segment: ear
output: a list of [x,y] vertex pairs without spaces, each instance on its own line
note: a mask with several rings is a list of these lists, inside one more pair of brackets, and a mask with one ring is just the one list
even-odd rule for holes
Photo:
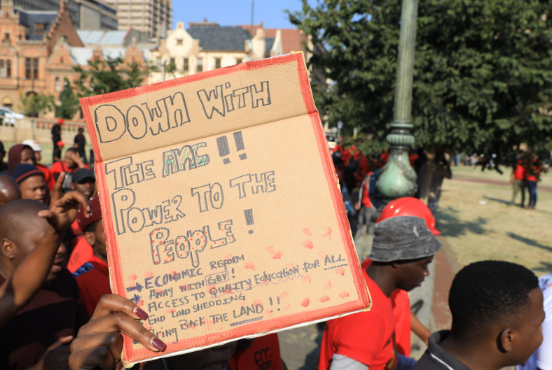
[[499,350],[504,353],[510,352],[513,350],[514,344],[516,337],[513,329],[509,328],[506,328],[501,331],[499,335],[497,343],[499,347]]
[[11,260],[13,260],[15,257],[17,246],[14,242],[8,239],[4,238],[1,241],[1,249],[2,255]]
[[390,265],[393,269],[398,270],[400,270],[404,264],[397,263],[395,262],[391,262]]
[[94,232],[85,232],[84,235],[85,239],[89,245],[93,247],[95,245],[96,241],[96,237]]

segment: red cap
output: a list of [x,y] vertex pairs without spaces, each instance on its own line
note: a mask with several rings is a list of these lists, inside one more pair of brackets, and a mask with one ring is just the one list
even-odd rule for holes
[[65,146],[64,142],[63,141],[59,141],[55,144],[59,147],[61,147]]
[[429,208],[419,199],[411,197],[404,197],[395,200],[386,205],[382,211],[380,216],[376,222],[377,223],[386,219],[398,216],[413,216],[421,218],[425,220],[427,226],[434,235],[440,235],[440,233],[435,226],[435,219]]
[[95,197],[90,200],[90,204],[92,213],[87,219],[82,208],[83,207],[79,207],[77,218],[79,227],[84,233],[86,227],[95,222],[102,219],[101,209],[100,204],[99,198]]
[[58,118],[58,124],[63,125],[64,124],[64,120],[60,118],[59,120]]

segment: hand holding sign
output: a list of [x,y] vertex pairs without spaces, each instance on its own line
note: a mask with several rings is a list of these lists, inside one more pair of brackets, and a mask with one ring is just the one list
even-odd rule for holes
[[[204,73],[151,86],[83,99],[82,103],[96,157],[96,169],[104,218],[113,291],[150,312],[143,326],[168,344],[166,353],[183,352],[258,334],[322,320],[365,309],[370,306],[370,298],[362,277],[319,117],[313,103],[302,54],[293,54]],[[157,357],[143,343],[126,338],[123,351],[125,362],[133,363]]]

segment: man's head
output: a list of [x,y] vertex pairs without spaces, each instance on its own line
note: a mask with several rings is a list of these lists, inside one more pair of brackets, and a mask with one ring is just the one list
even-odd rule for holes
[[37,168],[33,165],[27,164],[20,164],[15,167],[11,177],[17,182],[21,191],[21,199],[33,199],[46,204],[48,197],[48,188],[44,178],[44,174]]
[[23,145],[27,145],[28,146],[34,151],[35,159],[35,163],[31,164],[35,164],[41,161],[41,153],[42,149],[41,147],[36,140],[29,139],[22,142]]
[[77,163],[74,158],[75,156],[80,158],[80,156],[77,149],[75,148],[70,148],[66,150],[64,158],[64,161],[66,165],[69,169],[73,169],[77,167],[78,167]]
[[102,219],[101,209],[99,199],[100,198],[96,197],[90,200],[90,204],[92,213],[89,217],[85,217],[82,207],[79,210],[77,218],[79,226],[84,233],[85,238],[89,245],[92,246],[94,255],[99,258],[107,262],[107,254],[104,229]]
[[0,175],[0,209],[10,202],[21,198],[21,192],[18,185],[13,178],[8,176]]
[[94,172],[90,170],[85,168],[81,168],[74,172],[72,177],[71,190],[80,192],[82,194],[88,199],[92,198],[95,193],[96,187],[96,181]]
[[17,165],[22,164],[26,164],[35,165],[36,163],[33,150],[30,146],[21,144],[16,144],[10,148],[8,155],[8,165],[9,175],[12,175],[14,170]]
[[454,277],[449,296],[449,304],[452,315],[452,334],[460,340],[467,341],[475,345],[480,343],[482,347],[491,347],[497,349],[488,356],[495,356],[497,364],[503,367],[525,363],[531,355],[540,345],[543,339],[541,325],[545,316],[543,308],[543,296],[538,284],[538,280],[534,273],[520,265],[502,261],[481,261],[466,266]]
[[83,134],[84,132],[84,128],[80,127],[79,126],[78,131],[79,134]]
[[373,262],[373,266],[385,266],[398,288],[409,291],[421,285],[425,277],[429,275],[428,265],[432,261],[435,254],[442,246],[441,242],[437,240],[426,225],[424,220],[418,217],[408,216],[399,216],[384,220],[376,224],[372,250],[369,257]]
[[[49,209],[46,205],[36,201],[30,200],[16,200],[9,203],[0,210],[0,249],[1,247],[0,262],[4,270],[8,270],[12,273],[21,263],[25,258],[39,243],[46,233],[50,232],[52,227],[44,218],[37,216],[39,211]],[[58,248],[52,268],[47,278],[48,281],[55,279],[61,270],[67,251],[62,243]]]

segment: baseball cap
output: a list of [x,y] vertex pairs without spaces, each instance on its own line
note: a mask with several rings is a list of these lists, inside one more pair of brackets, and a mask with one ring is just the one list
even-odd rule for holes
[[23,145],[26,145],[30,147],[36,152],[40,152],[42,151],[41,147],[37,141],[35,140],[29,139],[22,142]]
[[30,164],[18,164],[14,169],[11,176],[15,181],[19,184],[25,180],[26,179],[33,176],[39,175],[44,177],[44,173],[35,166]]
[[59,141],[55,144],[59,147],[61,147],[65,146],[65,143],[63,141]]
[[432,256],[440,250],[442,246],[441,242],[437,240],[422,218],[411,216],[399,216],[386,219],[376,224],[372,249],[369,258],[374,261],[381,262],[386,262],[417,259]]
[[99,197],[95,197],[90,200],[91,213],[88,218],[85,217],[85,213],[82,207],[79,207],[77,218],[78,224],[80,229],[84,232],[87,227],[91,224],[97,221],[102,219],[101,208],[100,204]]
[[72,174],[72,182],[75,183],[80,183],[86,179],[91,179],[95,180],[95,175],[93,171],[85,168],[80,168]]

